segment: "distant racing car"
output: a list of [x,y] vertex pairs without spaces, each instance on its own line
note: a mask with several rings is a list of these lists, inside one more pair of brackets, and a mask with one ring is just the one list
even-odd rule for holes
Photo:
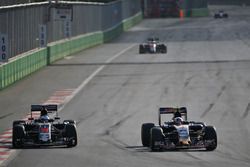
[[[217,136],[216,131],[214,126],[208,126],[203,122],[187,121],[187,110],[185,107],[177,108],[166,107],[164,108],[159,108],[159,125],[155,125],[154,123],[143,123],[141,127],[141,135],[142,145],[146,147],[150,147],[152,151],[168,150],[189,149],[200,149],[204,148],[208,151],[212,151],[216,149],[217,145]],[[174,114],[173,120],[162,123],[161,118],[161,114]],[[180,124],[176,124],[175,119],[182,120]]]
[[[13,148],[21,148],[25,146],[54,146],[65,145],[69,147],[73,147],[77,145],[77,137],[76,122],[73,120],[65,120],[62,122],[60,122],[60,117],[58,117],[57,105],[31,105],[31,112],[30,117],[26,120],[19,120],[13,121],[13,127],[12,142]],[[40,112],[45,109],[49,113],[54,113],[54,118],[45,119],[41,117],[37,118],[34,118],[34,112]]]
[[223,11],[224,10],[220,10],[219,12],[214,14],[214,16],[215,20],[217,18],[228,18],[228,14]]
[[139,52],[140,54],[147,53],[167,53],[167,46],[165,44],[161,43],[160,43],[158,38],[148,38],[147,42],[142,44],[140,44],[139,48]]

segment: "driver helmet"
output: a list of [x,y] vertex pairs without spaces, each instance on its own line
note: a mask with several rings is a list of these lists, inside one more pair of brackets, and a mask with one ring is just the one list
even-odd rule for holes
[[46,108],[42,108],[41,113],[40,119],[45,120],[49,120],[48,112]]
[[174,118],[181,117],[182,116],[180,112],[181,111],[176,111],[174,114]]
[[48,114],[48,112],[46,108],[42,108],[41,112],[41,116],[44,116]]
[[174,123],[175,121],[176,125],[181,125],[183,121],[184,120],[180,117],[176,117],[175,119],[174,117]]

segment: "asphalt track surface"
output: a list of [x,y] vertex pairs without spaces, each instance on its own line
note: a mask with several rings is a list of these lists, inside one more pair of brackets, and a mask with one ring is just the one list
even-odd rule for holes
[[[12,120],[22,118],[29,110],[30,104],[39,103],[47,99],[54,91],[68,89],[78,90],[75,95],[64,107],[60,112],[62,119],[76,119],[80,144],[73,148],[30,148],[18,150],[5,165],[11,167],[26,167],[30,166],[43,167],[67,167],[71,166],[114,167],[142,166],[147,167],[155,166],[188,167],[225,167],[229,166],[248,167],[250,162],[249,132],[250,120],[250,8],[228,7],[229,19],[215,19],[211,16],[206,18],[168,19],[147,19],[128,31],[112,42],[92,48],[66,58],[50,66],[45,68],[12,86],[0,92],[1,116],[0,131],[3,132],[6,128],[11,127]],[[186,106],[188,110],[188,116],[190,120],[203,121],[216,127],[218,138],[218,146],[216,150],[211,152],[191,150],[168,152],[152,152],[141,145],[140,134],[141,124],[147,122],[157,122],[157,109],[161,106]],[[138,45],[149,36],[158,36],[168,47],[168,54],[138,54]]]

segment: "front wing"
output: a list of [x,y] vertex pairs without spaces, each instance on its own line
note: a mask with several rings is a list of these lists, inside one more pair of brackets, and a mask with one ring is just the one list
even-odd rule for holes
[[195,144],[185,145],[176,145],[172,143],[168,143],[162,142],[157,141],[154,143],[155,149],[160,150],[172,150],[187,149],[204,149],[212,144],[213,144],[214,141],[212,140],[207,140],[209,141],[204,141],[206,142],[201,141]]
[[46,142],[36,141],[32,139],[23,139],[23,146],[60,146],[67,145],[69,143],[69,139],[67,138],[59,138],[59,139],[51,141]]

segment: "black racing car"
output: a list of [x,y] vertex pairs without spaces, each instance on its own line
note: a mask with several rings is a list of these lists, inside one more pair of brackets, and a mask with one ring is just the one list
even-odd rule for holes
[[[203,122],[187,121],[187,111],[185,107],[177,108],[172,108],[169,107],[165,108],[159,108],[159,125],[155,125],[154,123],[146,123],[142,124],[141,131],[141,135],[142,145],[146,147],[150,147],[152,151],[168,150],[187,149],[204,149],[208,151],[212,151],[216,149],[217,145],[217,136],[215,128],[212,126],[208,126]],[[161,114],[172,114],[177,115],[179,114],[179,118],[183,119],[182,123],[177,125],[174,120],[162,123],[161,120]]]
[[167,53],[167,46],[165,44],[161,43],[160,43],[158,38],[148,38],[147,42],[142,44],[140,44],[139,48],[139,52],[140,54],[147,53]]
[[[25,146],[52,146],[65,145],[69,147],[73,147],[77,145],[77,137],[76,122],[73,120],[65,120],[62,122],[60,122],[60,117],[58,117],[57,109],[57,105],[31,105],[31,112],[30,117],[26,120],[17,120],[13,122],[13,127],[12,142],[13,148],[21,148]],[[50,113],[54,113],[54,118],[44,119],[40,118],[34,118],[34,112],[40,113],[40,111],[46,109]]]
[[220,18],[228,18],[228,14],[226,13],[222,10],[218,11],[220,12],[214,14],[214,17],[215,19]]

